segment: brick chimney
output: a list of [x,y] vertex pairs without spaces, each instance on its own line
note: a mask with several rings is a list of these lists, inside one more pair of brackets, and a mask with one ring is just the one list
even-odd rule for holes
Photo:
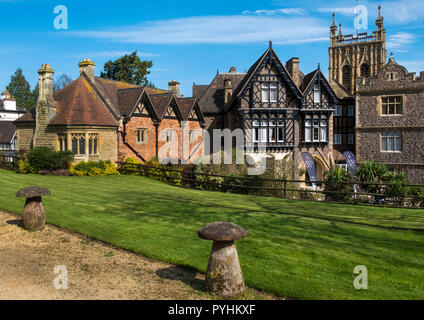
[[300,81],[299,62],[299,58],[295,57],[292,58],[286,62],[286,67],[296,85],[299,86],[300,86]]
[[174,80],[172,80],[172,81],[168,83],[168,91],[172,92],[174,94],[178,97],[180,96],[180,83],[178,81]]
[[94,79],[95,64],[89,59],[85,59],[77,65],[79,65],[80,76],[81,75],[84,73],[90,79]]
[[225,79],[224,82],[224,103],[227,104],[231,98],[233,92],[232,83],[231,79]]
[[236,67],[232,66],[229,71],[229,73],[236,73],[237,72]]
[[43,64],[39,70],[38,69],[39,79],[39,93],[38,100],[47,103],[47,105],[51,106],[54,104],[53,93],[53,77],[54,71],[51,69],[50,64]]

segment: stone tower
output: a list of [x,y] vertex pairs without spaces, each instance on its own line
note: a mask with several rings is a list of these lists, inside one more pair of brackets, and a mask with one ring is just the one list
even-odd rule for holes
[[360,77],[367,77],[376,75],[379,70],[385,66],[387,53],[385,48],[386,34],[383,24],[383,18],[381,15],[381,5],[378,8],[378,17],[376,21],[376,30],[370,35],[367,33],[358,33],[356,36],[352,35],[343,35],[341,23],[338,29],[335,23],[335,16],[333,12],[333,21],[330,30],[329,65],[329,76],[330,80],[336,80],[352,93],[355,91],[356,79]]
[[47,132],[47,126],[52,117],[55,115],[56,109],[54,105],[53,88],[53,76],[54,72],[51,68],[49,64],[45,64],[38,70],[39,76],[39,94],[36,107],[36,120],[32,147],[42,146],[53,147],[56,135]]

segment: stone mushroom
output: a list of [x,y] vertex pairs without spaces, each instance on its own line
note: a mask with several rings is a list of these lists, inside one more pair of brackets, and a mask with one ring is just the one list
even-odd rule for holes
[[16,193],[16,196],[26,198],[26,201],[22,216],[23,228],[27,230],[42,230],[45,225],[45,213],[44,208],[42,202],[42,196],[46,196],[52,194],[49,190],[41,187],[35,186],[30,186],[32,187],[27,187],[20,190]]
[[203,239],[209,240],[213,240],[213,243],[209,260],[205,283],[207,291],[216,295],[224,297],[234,297],[245,291],[244,281],[239,261],[236,247],[234,241],[246,236],[246,230],[238,225],[228,222],[213,222],[198,231],[198,236]]

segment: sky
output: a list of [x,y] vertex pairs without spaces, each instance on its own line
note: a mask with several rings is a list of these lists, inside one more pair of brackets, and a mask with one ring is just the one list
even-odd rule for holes
[[[226,72],[234,65],[240,73],[246,71],[269,46],[269,40],[273,40],[273,48],[283,62],[293,57],[300,57],[300,68],[305,74],[313,71],[319,63],[327,75],[328,64],[329,28],[332,21],[332,12],[336,13],[336,24],[342,23],[343,35],[356,33],[354,22],[357,17],[357,1],[275,0],[255,0],[175,1],[163,0],[151,1],[138,0],[130,1],[56,0],[0,0],[0,35],[2,43],[0,47],[0,90],[4,89],[10,81],[11,76],[19,66],[33,88],[38,80],[37,71],[42,64],[50,63],[55,72],[55,77],[65,73],[75,80],[79,75],[78,62],[88,57],[96,63],[95,74],[99,75],[106,61],[116,59],[127,53],[137,50],[142,60],[153,60],[153,66],[148,78],[156,87],[166,89],[170,80],[178,80],[181,84],[181,92],[186,96],[192,96],[192,84],[209,84],[217,72]],[[395,58],[411,72],[424,71],[424,6],[421,0],[359,1],[360,25],[359,33],[375,31],[375,22],[378,12],[377,8],[380,3],[387,35],[388,59],[392,50]],[[67,26],[64,17],[67,12]]]

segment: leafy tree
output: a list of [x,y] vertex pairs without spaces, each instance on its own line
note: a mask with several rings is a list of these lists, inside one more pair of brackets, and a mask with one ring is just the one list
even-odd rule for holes
[[62,74],[54,80],[53,85],[53,92],[55,93],[59,91],[70,84],[73,81],[71,77],[65,74]]
[[22,72],[22,68],[18,68],[15,73],[11,76],[11,80],[9,84],[6,88],[10,94],[14,96],[16,100],[17,106],[23,108],[27,110],[34,108],[37,100],[38,94],[38,89],[37,92],[37,96],[34,95],[34,92],[31,91],[30,85],[25,78]]
[[146,76],[151,73],[148,69],[152,67],[152,61],[141,60],[138,55],[136,50],[133,53],[125,55],[122,57],[114,61],[107,61],[104,66],[104,72],[101,72],[100,78],[106,78],[114,80],[122,81],[133,84],[145,86],[153,86],[153,84],[148,81]]
[[[341,201],[345,201],[349,200],[353,192],[353,187],[352,180],[353,182],[353,177],[350,171],[345,170],[338,166],[335,166],[329,169],[331,170],[325,172],[325,176],[326,182],[324,190],[326,191],[325,195],[328,200]],[[342,192],[344,193],[337,193]]]

